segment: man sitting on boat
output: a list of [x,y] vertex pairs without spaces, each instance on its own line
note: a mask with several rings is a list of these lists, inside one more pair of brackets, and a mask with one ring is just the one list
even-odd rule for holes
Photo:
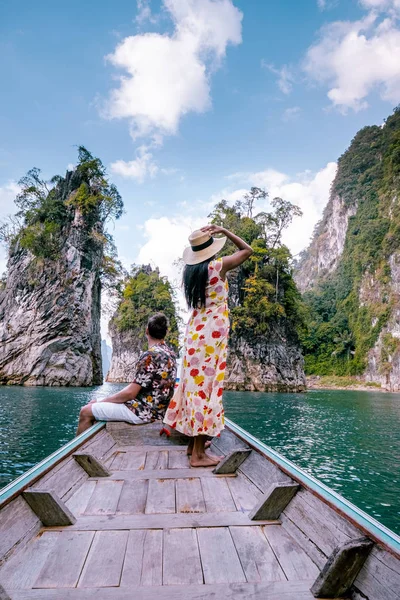
[[149,319],[146,330],[146,336],[148,340],[148,350],[141,355],[136,364],[133,382],[116,394],[101,400],[94,400],[82,408],[80,412],[77,436],[94,424],[94,420],[107,421],[123,421],[134,424],[143,424],[163,419],[170,400],[173,394],[176,376],[176,356],[172,349],[164,341],[168,328],[168,319],[163,313],[157,313]]

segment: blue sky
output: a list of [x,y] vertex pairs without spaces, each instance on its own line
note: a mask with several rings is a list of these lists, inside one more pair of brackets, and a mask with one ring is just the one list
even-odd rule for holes
[[33,165],[42,169],[45,176],[62,173],[76,159],[76,145],[83,144],[103,161],[125,200],[126,215],[111,228],[126,266],[136,261],[153,262],[172,278],[177,276],[171,261],[180,254],[190,231],[204,222],[212,204],[223,196],[233,201],[252,185],[259,185],[300,205],[305,216],[293,224],[285,239],[295,254],[305,246],[326,203],[337,160],[361,126],[380,123],[400,101],[400,0],[281,0],[276,2],[249,0],[187,0],[67,2],[0,0],[0,218],[11,212],[18,179]]

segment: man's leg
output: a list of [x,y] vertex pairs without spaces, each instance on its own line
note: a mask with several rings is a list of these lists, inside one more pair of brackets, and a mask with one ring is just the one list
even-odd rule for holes
[[76,434],[77,436],[93,425],[95,421],[95,417],[93,415],[92,408],[92,404],[85,405],[80,411],[79,420],[78,426]]

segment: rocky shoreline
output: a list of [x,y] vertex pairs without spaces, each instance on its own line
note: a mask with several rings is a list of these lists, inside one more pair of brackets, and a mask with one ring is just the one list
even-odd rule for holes
[[363,381],[351,378],[323,376],[307,376],[306,378],[307,390],[318,389],[361,391],[369,391],[390,392],[390,390],[383,388],[377,384],[372,384],[368,385]]

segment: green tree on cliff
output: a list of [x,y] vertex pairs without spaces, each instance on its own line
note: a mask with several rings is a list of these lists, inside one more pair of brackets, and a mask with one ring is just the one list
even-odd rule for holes
[[168,279],[160,276],[158,269],[153,270],[150,266],[140,266],[134,265],[130,274],[125,277],[122,287],[120,304],[112,321],[119,331],[131,331],[140,341],[145,342],[145,330],[149,317],[156,312],[163,312],[169,320],[170,325],[166,340],[177,351],[179,347],[179,334],[178,327],[180,320],[177,313],[175,304],[174,291]]
[[58,174],[48,181],[42,178],[40,169],[32,168],[18,183],[20,190],[15,200],[18,211],[16,215],[0,225],[0,241],[6,244],[11,250],[17,247],[30,251],[37,259],[48,260],[57,260],[69,229],[74,222],[89,234],[89,243],[102,247],[103,253],[102,279],[105,285],[109,285],[121,271],[121,266],[116,257],[116,252],[112,237],[105,230],[106,223],[111,219],[117,219],[123,214],[123,201],[116,187],[108,181],[105,168],[99,158],[95,157],[81,145],[78,149],[78,161],[74,171],[67,172],[65,179]]
[[[233,330],[239,334],[252,333],[258,335],[266,335],[272,324],[284,320],[291,325],[293,331],[302,329],[304,325],[304,311],[300,296],[292,276],[292,258],[289,250],[282,242],[281,237],[284,230],[291,222],[293,218],[302,214],[298,207],[280,198],[274,198],[271,203],[272,211],[259,213],[252,217],[257,200],[265,200],[268,194],[265,190],[253,187],[244,197],[231,207],[226,200],[221,200],[215,207],[210,216],[213,223],[228,228],[251,244],[254,252],[250,259],[239,268],[235,278],[238,284],[238,297],[231,311]],[[227,254],[235,250],[230,241],[224,246]]]

